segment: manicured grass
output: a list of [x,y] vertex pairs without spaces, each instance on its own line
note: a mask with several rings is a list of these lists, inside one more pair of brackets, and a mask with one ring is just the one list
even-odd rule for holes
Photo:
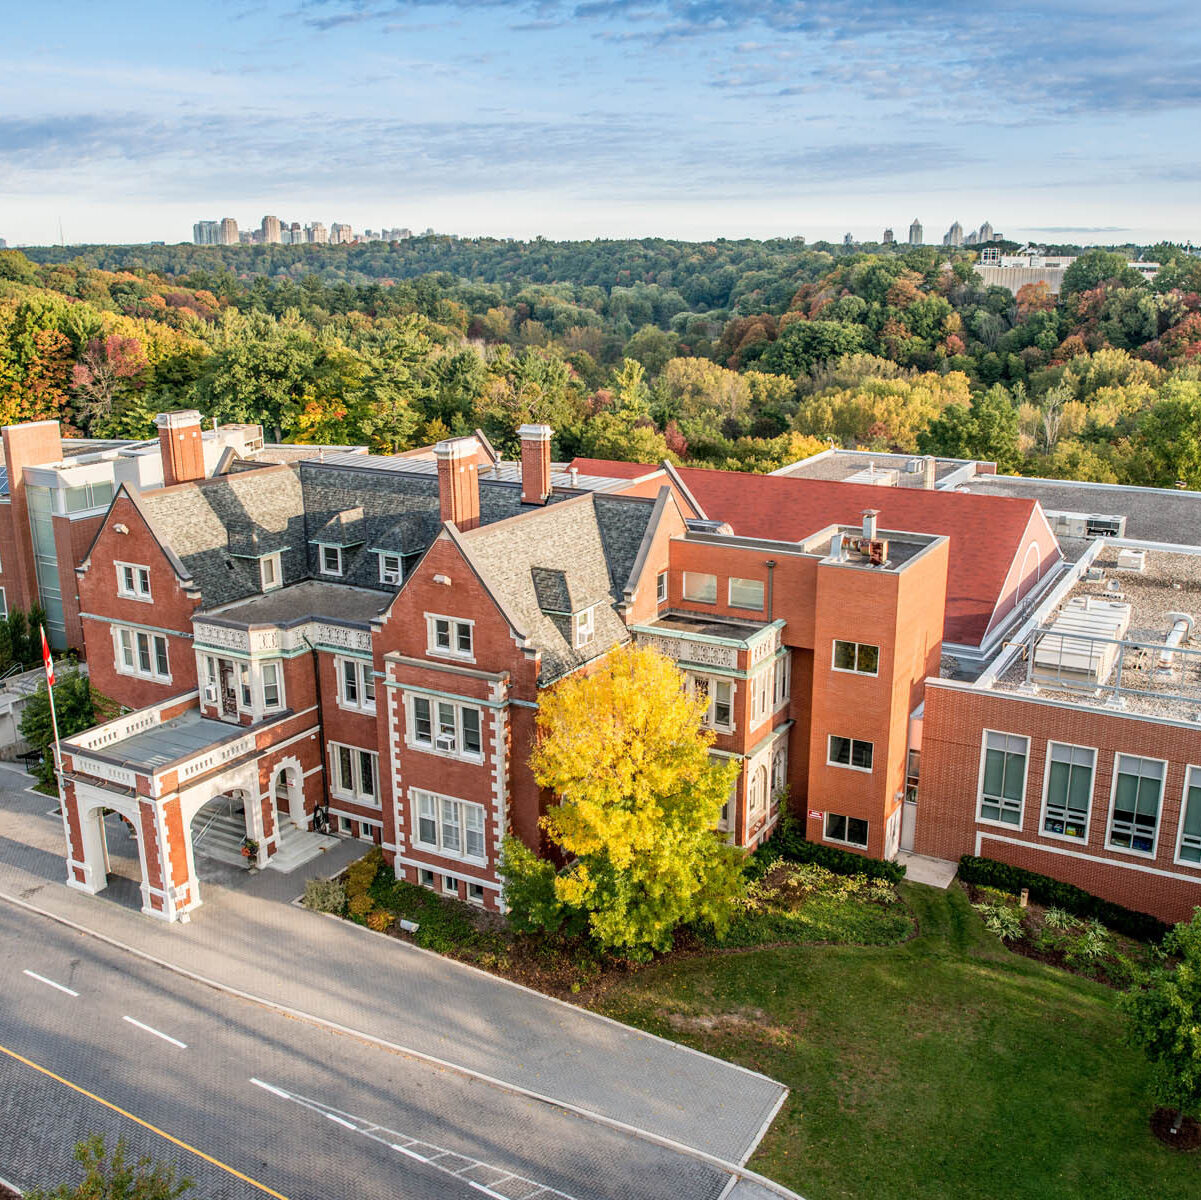
[[858,899],[814,895],[795,910],[746,913],[736,917],[720,942],[710,937],[704,938],[707,944],[728,948],[752,947],[777,943],[829,943],[871,945],[891,945],[909,936],[913,928],[912,919],[900,904],[881,905]]
[[813,1200],[840,1198],[1018,1200],[1192,1200],[1201,1195],[1201,1157],[1176,1154],[1160,1146],[1148,1131],[1147,1071],[1139,1054],[1123,1045],[1115,991],[1007,951],[987,932],[959,888],[943,893],[908,883],[902,890],[920,924],[917,937],[892,946],[796,945],[666,961],[613,984],[598,1005],[609,1015],[752,1067],[788,1084],[792,1093],[750,1165]]

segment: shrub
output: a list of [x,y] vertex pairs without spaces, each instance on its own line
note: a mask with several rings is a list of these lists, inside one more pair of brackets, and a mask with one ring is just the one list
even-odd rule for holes
[[905,877],[906,869],[902,864],[881,860],[808,841],[803,823],[787,813],[782,816],[776,829],[766,843],[754,852],[748,861],[747,873],[752,878],[761,878],[775,861],[781,859],[796,863],[816,863],[839,875],[860,875],[885,880],[892,884],[898,883]]
[[553,863],[538,856],[518,839],[508,836],[503,843],[501,872],[505,882],[505,898],[510,926],[518,933],[548,932],[571,936],[581,933],[587,926],[587,915],[583,910],[567,905],[556,895],[555,882],[557,872]]
[[307,881],[302,901],[303,906],[314,911],[341,915],[346,905],[346,894],[342,884],[336,880],[315,878]]
[[366,923],[369,928],[377,932],[384,932],[393,922],[394,918],[392,914],[384,910],[376,909],[367,914],[366,919]]
[[1040,904],[1061,909],[1085,919],[1095,919],[1110,929],[1139,941],[1158,942],[1168,931],[1168,926],[1149,914],[1133,911],[1100,898],[1070,884],[990,859],[966,855],[960,859],[959,878],[965,882],[1000,887],[1015,893],[1026,887],[1032,900]]
[[40,1188],[27,1193],[27,1200],[177,1200],[193,1187],[192,1179],[179,1176],[173,1166],[155,1162],[148,1156],[143,1156],[131,1163],[127,1157],[128,1147],[124,1137],[119,1138],[111,1156],[107,1154],[104,1138],[98,1134],[76,1144],[74,1158],[84,1169],[84,1178],[76,1185],[62,1184],[51,1192]]
[[1072,966],[1076,968],[1092,964],[1110,954],[1114,948],[1112,937],[1107,929],[1097,921],[1092,921],[1082,932],[1070,939],[1065,948],[1065,960]]
[[1022,919],[1020,909],[1007,904],[981,903],[973,905],[974,909],[980,913],[987,929],[1004,941],[1020,940],[1023,935]]
[[1073,928],[1079,923],[1077,919],[1064,909],[1055,907],[1047,908],[1044,918],[1044,924],[1047,928],[1058,931],[1065,931]]

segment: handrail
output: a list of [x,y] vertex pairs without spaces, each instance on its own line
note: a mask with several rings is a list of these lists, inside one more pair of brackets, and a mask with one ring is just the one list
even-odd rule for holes
[[234,798],[231,796],[227,797],[228,803],[228,810],[225,812],[217,811],[211,816],[199,834],[193,835],[192,840],[193,849],[195,848],[208,832],[211,826],[219,817],[226,816],[233,817],[233,812]]

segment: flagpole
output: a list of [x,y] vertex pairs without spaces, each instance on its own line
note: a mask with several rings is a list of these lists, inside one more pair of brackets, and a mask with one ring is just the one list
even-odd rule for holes
[[41,632],[44,666],[47,682],[47,686],[54,738],[54,764],[56,784],[58,788],[61,802],[61,754],[53,690],[54,677],[53,664],[49,646],[43,625]]

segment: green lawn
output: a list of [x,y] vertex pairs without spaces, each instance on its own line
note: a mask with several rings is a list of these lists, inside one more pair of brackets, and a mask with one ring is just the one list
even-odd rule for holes
[[1139,1054],[1123,1046],[1114,991],[1008,952],[984,928],[962,893],[905,884],[902,890],[920,925],[916,938],[889,946],[799,945],[680,959],[656,965],[606,989],[600,1007],[615,1017],[762,1071],[790,1086],[791,1095],[750,1165],[814,1200],[848,1198],[1068,1200],[1168,1200],[1201,1197],[1201,1155],[1175,1155],[1149,1134],[1145,1068]]

